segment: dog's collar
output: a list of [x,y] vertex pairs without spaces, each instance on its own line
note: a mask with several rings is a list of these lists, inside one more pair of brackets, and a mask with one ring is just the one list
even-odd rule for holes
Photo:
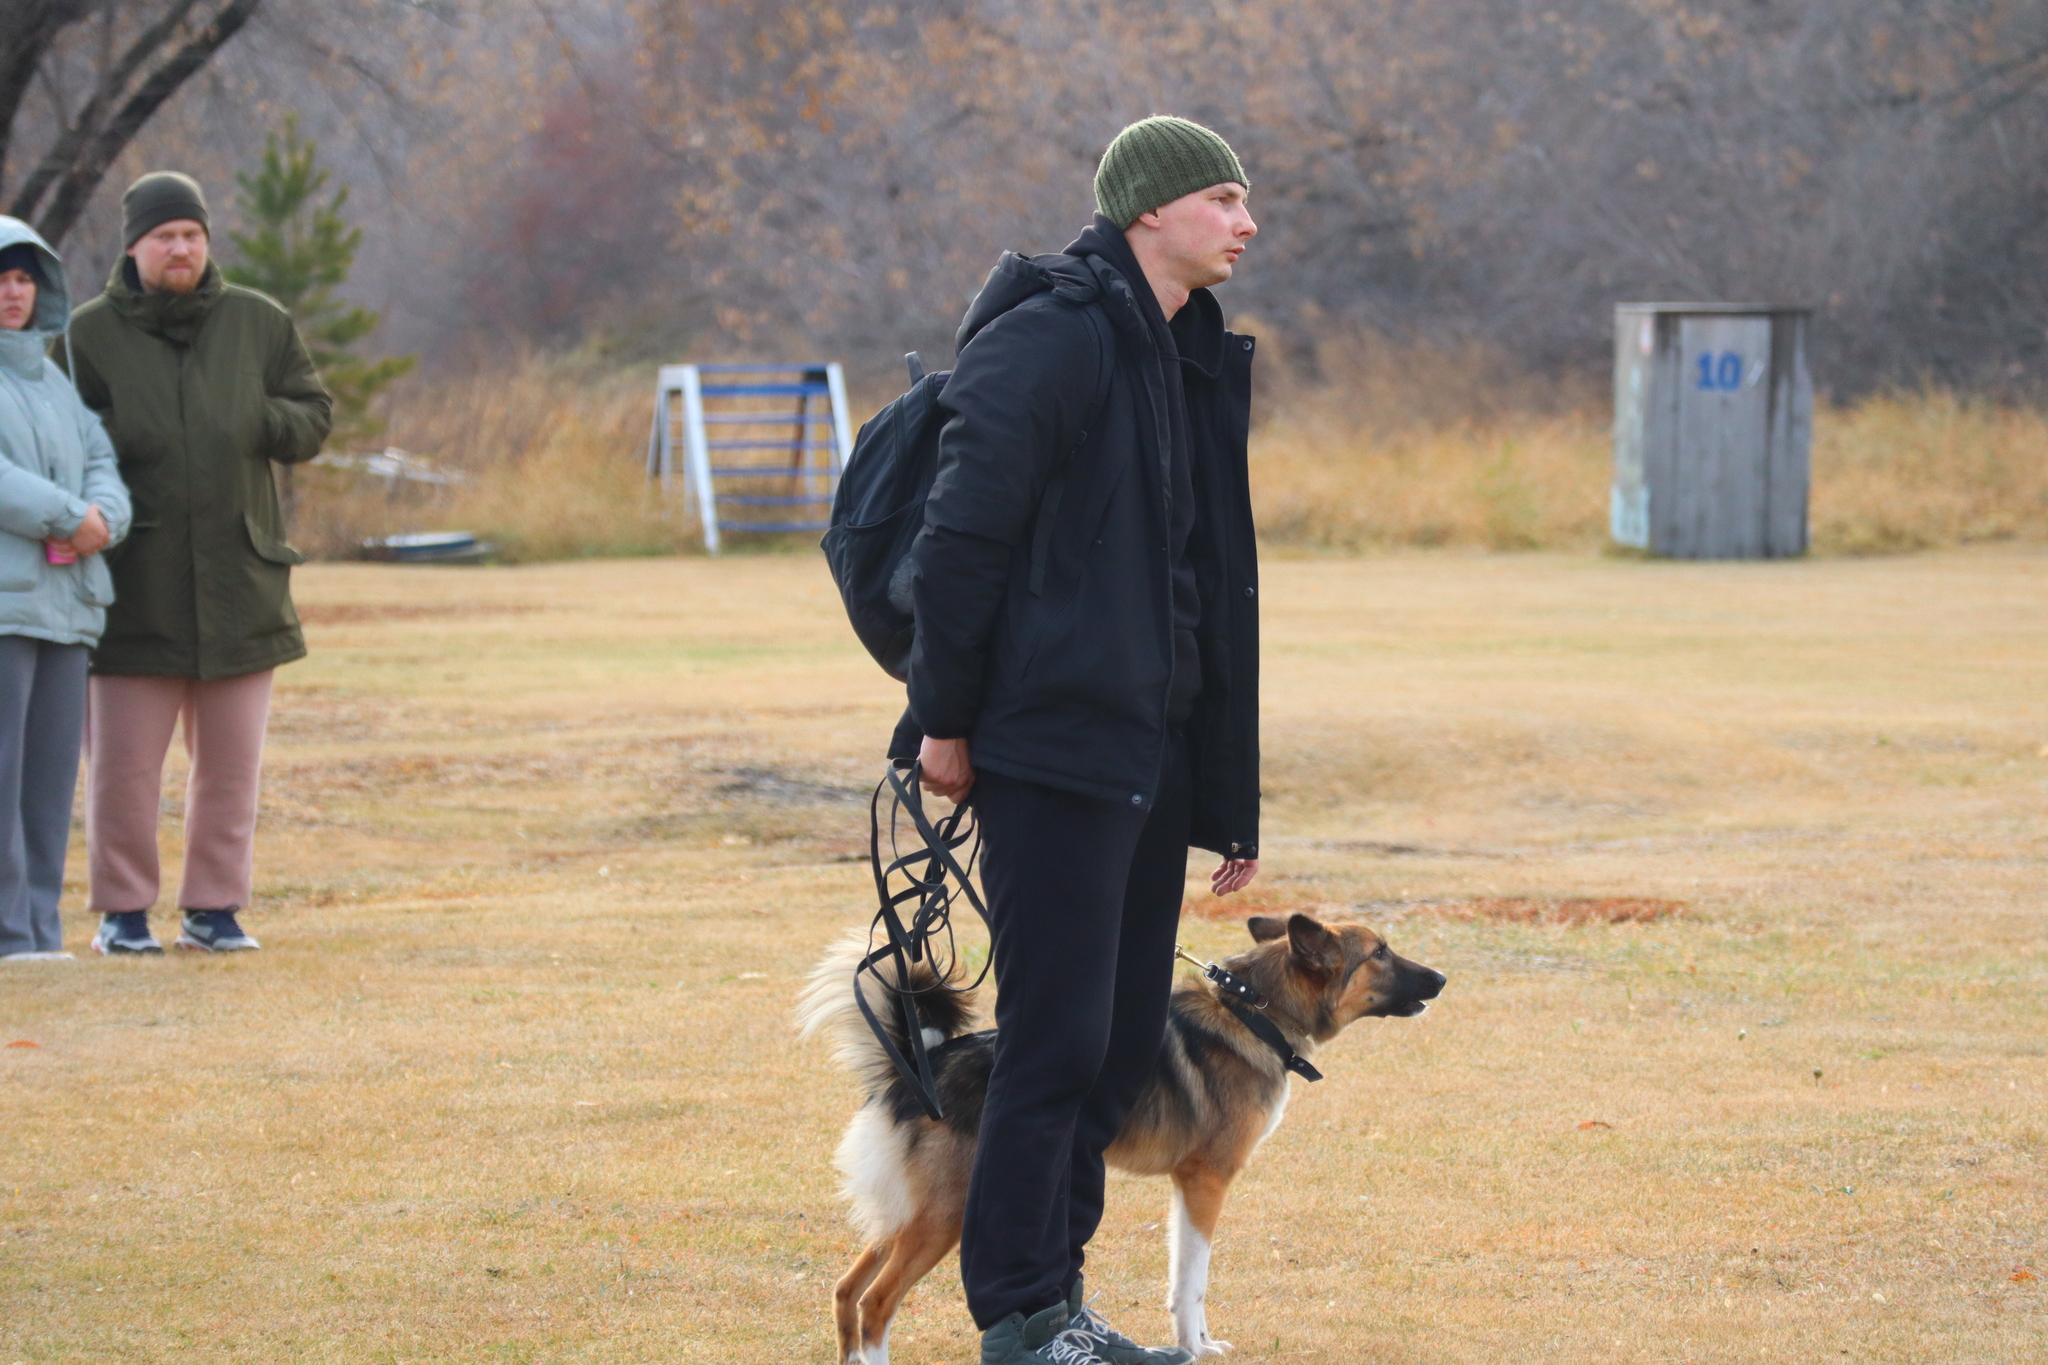
[[1311,1082],[1322,1080],[1322,1073],[1296,1051],[1275,1024],[1263,1014],[1268,1002],[1255,987],[1220,965],[1202,962],[1177,944],[1174,956],[1197,967],[1218,987],[1218,1000],[1256,1037],[1272,1049],[1281,1060],[1285,1069]]

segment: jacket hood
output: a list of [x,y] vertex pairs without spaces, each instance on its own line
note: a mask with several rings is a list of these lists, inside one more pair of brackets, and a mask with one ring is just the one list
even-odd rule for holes
[[[1048,292],[1077,303],[1088,303],[1107,294],[1114,305],[1108,309],[1113,321],[1142,335],[1145,329],[1131,280],[1144,278],[1124,231],[1100,213],[1063,252],[1029,256],[1005,250],[972,300],[955,337],[956,355],[990,322],[1034,296]],[[1198,287],[1168,325],[1182,364],[1213,380],[1221,373],[1226,332],[1221,306],[1210,290]]]
[[1065,254],[1077,257],[1095,256],[1104,259],[1124,274],[1141,273],[1125,232],[1106,216],[1098,213],[1076,239],[1065,248]]
[[26,244],[34,253],[40,276],[35,311],[26,329],[0,332],[0,367],[27,380],[39,380],[45,371],[45,359],[51,342],[66,333],[71,311],[67,276],[59,256],[30,225],[14,217],[0,216],[0,249]]
[[226,284],[217,263],[210,258],[198,286],[188,294],[152,293],[142,286],[131,256],[124,255],[118,259],[104,289],[107,303],[118,313],[142,329],[179,345],[190,345],[211,310],[225,292]]
[[1033,296],[1047,292],[1081,304],[1092,300],[1100,294],[1100,286],[1086,264],[1071,254],[1046,254],[1027,257],[1005,250],[969,306],[955,337],[956,355],[985,326]]
[[41,334],[46,344],[49,338],[64,332],[69,323],[71,304],[67,276],[60,257],[30,225],[14,217],[0,216],[0,250],[23,244],[30,246],[34,252],[42,275],[38,290],[36,311],[26,332]]

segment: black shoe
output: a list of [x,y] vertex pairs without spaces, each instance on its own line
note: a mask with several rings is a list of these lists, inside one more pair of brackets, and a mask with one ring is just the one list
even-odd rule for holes
[[103,955],[126,955],[161,954],[164,949],[148,928],[146,909],[135,911],[103,914],[101,923],[92,943],[94,950]]
[[188,910],[184,912],[182,932],[176,942],[180,948],[218,952],[246,951],[259,949],[261,945],[238,926],[233,908],[221,910]]
[[1068,1325],[1061,1336],[1084,1346],[1110,1365],[1187,1365],[1195,1359],[1191,1352],[1178,1347],[1144,1347],[1114,1329],[1103,1316],[1084,1301],[1082,1279],[1078,1276],[1068,1299]]
[[980,1365],[1106,1365],[1103,1358],[1067,1336],[1068,1310],[1064,1302],[1026,1318],[1022,1313],[1012,1313],[982,1335]]

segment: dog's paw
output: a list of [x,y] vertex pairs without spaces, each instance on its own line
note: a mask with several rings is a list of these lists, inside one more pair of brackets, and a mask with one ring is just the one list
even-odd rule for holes
[[1205,1335],[1191,1348],[1198,1358],[1208,1356],[1220,1356],[1234,1349],[1231,1343],[1224,1341],[1218,1341]]

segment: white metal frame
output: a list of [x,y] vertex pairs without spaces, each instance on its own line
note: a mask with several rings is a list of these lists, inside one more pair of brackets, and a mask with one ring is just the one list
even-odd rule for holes
[[[654,417],[647,454],[647,477],[659,480],[665,494],[673,490],[675,475],[675,401],[681,399],[685,507],[694,502],[702,524],[706,552],[716,556],[722,543],[706,435],[702,373],[698,364],[665,365],[659,369]],[[825,473],[834,492],[851,456],[853,437],[841,364],[834,362],[805,368],[826,370],[834,458]],[[803,456],[805,472],[809,473],[809,453]]]

